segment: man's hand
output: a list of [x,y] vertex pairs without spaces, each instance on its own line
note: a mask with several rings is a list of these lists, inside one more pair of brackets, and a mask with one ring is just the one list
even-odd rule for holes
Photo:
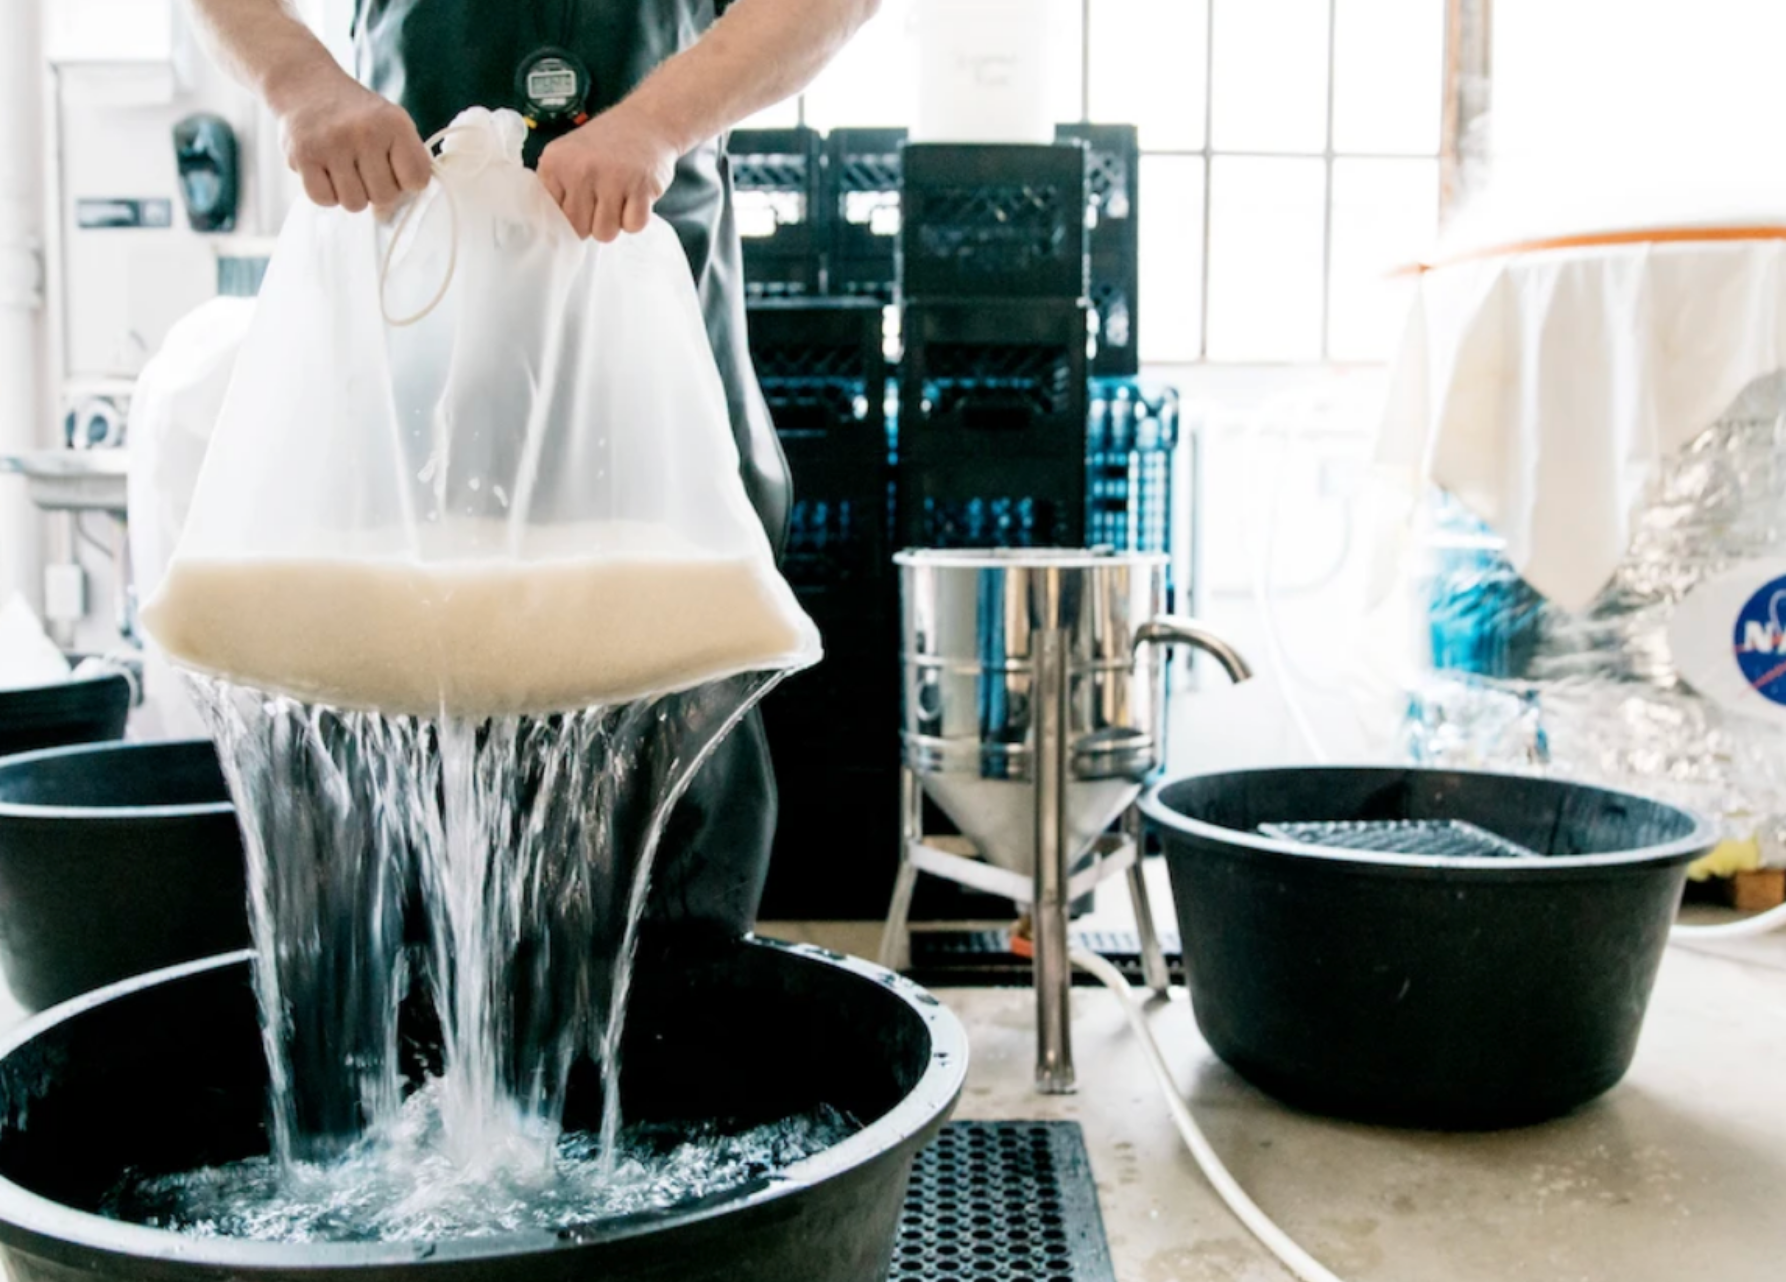
[[283,123],[288,163],[301,177],[307,195],[318,206],[338,205],[355,214],[373,205],[384,211],[396,205],[405,193],[421,192],[431,179],[431,158],[412,120],[404,110],[362,86],[330,63],[302,81],[281,87],[272,106]]
[[624,102],[547,145],[538,166],[538,175],[578,235],[610,243],[623,231],[634,233],[644,230],[655,203],[670,185],[681,150],[647,117]]
[[[736,0],[700,39],[665,61],[623,102],[545,148],[538,173],[578,234],[609,242],[621,231],[642,231],[654,205],[672,181],[676,160],[760,110],[801,90],[879,6],[880,0]],[[222,0],[195,0],[202,5]]]

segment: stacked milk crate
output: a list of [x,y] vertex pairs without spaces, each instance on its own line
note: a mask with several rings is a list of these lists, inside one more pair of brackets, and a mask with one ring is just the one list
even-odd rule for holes
[[1085,541],[1086,429],[1089,414],[1086,226],[1087,150],[1069,141],[1052,145],[913,144],[904,149],[900,276],[902,356],[899,379],[898,541],[911,547],[1076,546]]
[[877,878],[838,880],[838,869],[855,867],[855,854],[841,860],[837,843],[897,825],[897,749],[893,727],[898,705],[896,590],[890,541],[890,483],[882,306],[869,299],[823,298],[800,302],[758,303],[750,314],[753,357],[794,481],[794,500],[781,567],[824,639],[826,661],[770,696],[764,715],[781,791],[781,814],[770,908],[783,916],[872,916],[881,910],[885,892]]
[[[1176,395],[1136,379],[1138,166],[1132,126],[1063,125],[1053,146],[912,144],[896,129],[738,131],[729,146],[744,238],[752,354],[794,477],[795,501],[783,567],[824,634],[828,661],[771,696],[765,714],[782,789],[781,826],[765,911],[774,917],[875,916],[884,910],[897,850],[897,584],[890,558],[898,546],[1015,547],[1097,545],[1162,552],[1174,546],[1171,497],[1178,423]],[[884,361],[883,317],[897,306],[898,370]]]

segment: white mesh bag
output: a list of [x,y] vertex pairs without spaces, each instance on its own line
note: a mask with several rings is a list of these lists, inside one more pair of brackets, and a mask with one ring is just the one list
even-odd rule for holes
[[801,667],[819,658],[818,634],[775,568],[769,543],[744,491],[723,392],[686,258],[672,229],[660,220],[607,246],[578,238],[521,156],[525,125],[513,112],[471,109],[443,133],[434,181],[392,225],[300,202],[285,226],[227,394],[179,544],[143,621],[174,659],[211,675],[333,706],[425,715],[491,715],[568,710],[682,689],[743,672]]

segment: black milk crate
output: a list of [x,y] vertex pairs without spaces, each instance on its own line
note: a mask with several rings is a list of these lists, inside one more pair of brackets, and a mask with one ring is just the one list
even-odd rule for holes
[[1079,143],[1044,144],[908,144],[902,153],[902,176],[900,289],[903,299],[988,297],[1081,299],[1086,293],[1087,150]]
[[1002,300],[958,299],[907,302],[900,313],[904,355],[899,374],[900,458],[985,457],[989,454],[1080,456],[1087,412],[1087,312],[1083,301],[1063,299]]
[[1087,543],[1124,551],[1173,552],[1172,495],[1175,456],[1179,439],[1178,393],[1170,388],[1147,388],[1131,379],[1093,378],[1087,436]]
[[761,301],[750,304],[747,316],[749,344],[757,375],[784,442],[826,435],[865,422],[880,434],[875,458],[885,462],[885,390],[888,371],[885,356],[885,308],[871,300],[826,299]]
[[1084,546],[1084,471],[1060,460],[1001,460],[995,467],[967,472],[914,468],[902,478],[899,531],[901,544],[937,548],[1043,548]]
[[814,615],[853,612],[890,593],[890,472],[885,411],[887,374],[883,345],[884,309],[870,301],[823,299],[802,302],[765,300],[749,307],[748,330],[753,362],[789,465],[795,495],[781,568]]
[[786,191],[806,196],[809,204],[816,202],[820,186],[824,138],[817,130],[804,126],[783,128],[735,129],[728,135],[727,154],[735,191]]
[[1092,233],[1094,244],[1101,232],[1114,234],[1122,225],[1133,226],[1138,200],[1139,148],[1137,127],[1125,124],[1072,123],[1056,125],[1056,143],[1078,142],[1087,150],[1087,203],[1096,215]]
[[1133,376],[1138,372],[1138,229],[1140,156],[1137,129],[1131,124],[1073,124],[1057,126],[1057,141],[1077,140],[1087,148],[1089,230],[1088,235],[1089,280],[1088,295],[1099,320],[1098,345],[1091,364],[1094,375]]
[[814,228],[803,224],[781,226],[770,236],[742,236],[741,240],[746,299],[810,298],[821,295],[823,287],[823,248]]
[[1085,508],[1085,433],[1088,411],[1085,305],[1075,300],[1036,299],[1021,301],[964,300],[907,303],[901,311],[905,356],[901,367],[896,532],[900,545],[941,547],[1078,545],[1083,541]]
[[884,483],[879,494],[802,496],[799,477],[808,471],[797,458],[789,461],[796,488],[780,568],[811,616],[840,615],[847,618],[873,606],[880,597],[890,593],[889,549],[890,493]]
[[827,262],[828,292],[836,296],[859,296],[891,301],[896,294],[901,195],[901,153],[908,131],[898,128],[839,128],[827,134],[824,173],[824,201],[832,229],[832,242]]
[[823,198],[823,137],[815,129],[803,128],[735,130],[730,136],[727,147],[742,241],[746,290],[748,297],[805,297],[821,294],[824,286],[824,261],[832,230]]
[[1097,320],[1097,341],[1090,367],[1093,374],[1114,377],[1135,376],[1139,369],[1138,300],[1138,265],[1134,258],[1114,258],[1094,251],[1090,259],[1090,303]]

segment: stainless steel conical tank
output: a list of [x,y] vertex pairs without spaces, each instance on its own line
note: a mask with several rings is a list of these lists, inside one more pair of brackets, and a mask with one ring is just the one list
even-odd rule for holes
[[1164,753],[1166,674],[1164,648],[1148,642],[1180,641],[1209,650],[1235,674],[1244,676],[1245,666],[1227,647],[1194,624],[1166,617],[1168,559],[1166,555],[1073,549],[921,550],[898,554],[902,585],[903,755],[927,793],[991,863],[1021,873],[1036,867],[1038,655],[1050,636],[1059,644],[1066,686],[1065,850],[1070,863],[1085,853],[1135,799]]

